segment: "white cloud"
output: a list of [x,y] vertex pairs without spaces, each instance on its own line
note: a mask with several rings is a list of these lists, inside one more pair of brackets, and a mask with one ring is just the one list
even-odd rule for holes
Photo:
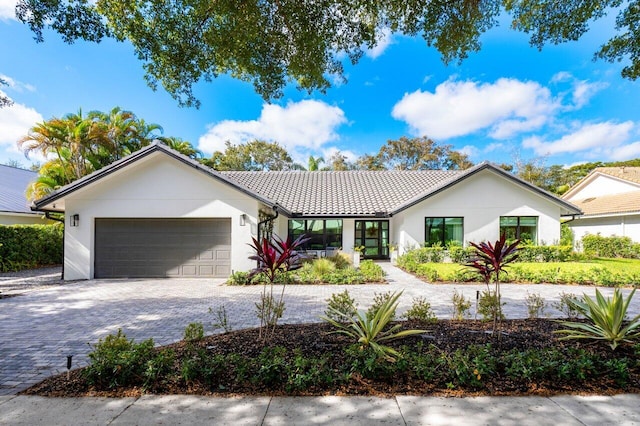
[[372,48],[366,51],[366,56],[375,59],[382,55],[387,48],[394,43],[394,39],[390,29],[386,28],[380,30],[380,36],[377,41],[376,45]]
[[[0,133],[0,146],[9,152],[20,153],[16,143],[22,137],[27,134],[28,130],[38,122],[42,122],[44,117],[34,109],[15,102],[12,106],[0,108],[0,129],[3,129]],[[5,95],[1,90],[0,94]]]
[[437,139],[443,139],[470,134],[480,130],[487,129],[492,137],[500,139],[508,138],[520,132],[534,130],[543,126],[560,106],[558,101],[552,98],[550,91],[536,82],[524,82],[516,79],[502,78],[493,83],[479,83],[471,81],[458,81],[451,79],[437,86],[434,93],[418,90],[405,96],[393,107],[392,116],[407,123],[415,134],[428,136]]
[[622,161],[636,158],[640,157],[640,141],[637,141],[623,146],[617,147],[610,152],[609,159],[617,161]]
[[345,150],[332,146],[333,147],[328,147],[322,150],[322,156],[327,162],[334,155],[339,152],[342,155],[350,162],[354,162],[358,159],[359,155],[354,152],[350,150]]
[[593,83],[589,83],[586,81],[579,81],[575,80],[574,84],[572,96],[573,103],[573,107],[577,109],[581,108],[588,103],[591,98],[599,91],[607,87],[608,87],[608,83],[600,82]]
[[472,145],[467,145],[457,150],[457,151],[470,157],[474,157],[478,155],[481,151],[476,147]]
[[15,9],[17,2],[16,0],[0,0],[0,20],[5,20],[16,19],[15,14]]
[[485,147],[483,151],[485,153],[489,153],[498,150],[504,149],[505,145],[502,143],[491,143]]
[[634,123],[630,121],[619,123],[608,121],[607,122],[582,124],[571,133],[566,135],[555,141],[548,142],[543,139],[536,136],[525,139],[522,144],[524,148],[530,148],[534,150],[537,155],[551,155],[563,153],[581,152],[589,149],[589,155],[601,155],[611,157],[614,149],[618,149],[629,139],[630,133],[634,127]]
[[3,87],[8,87],[12,89],[17,92],[22,92],[26,91],[31,92],[35,92],[36,88],[30,84],[21,82],[3,74],[0,74],[0,79],[4,80],[7,85]]
[[338,107],[329,105],[323,102],[314,100],[304,100],[296,103],[292,102],[283,107],[271,104],[265,104],[258,119],[246,121],[226,120],[210,125],[206,134],[199,138],[199,149],[209,153],[219,150],[224,150],[225,141],[229,141],[233,144],[243,143],[255,139],[259,139],[278,142],[290,152],[300,148],[317,150],[326,143],[339,139],[336,128],[347,121],[343,111]]

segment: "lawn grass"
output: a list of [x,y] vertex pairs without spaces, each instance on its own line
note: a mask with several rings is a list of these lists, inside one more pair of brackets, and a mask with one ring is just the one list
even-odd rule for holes
[[[530,283],[585,284],[610,286],[627,285],[637,286],[640,282],[640,260],[632,259],[609,259],[599,258],[595,259],[577,262],[526,262],[510,264],[507,269],[508,273],[503,276],[502,282]],[[422,263],[412,273],[433,282],[454,282],[477,281],[477,276],[462,265],[453,263]]]

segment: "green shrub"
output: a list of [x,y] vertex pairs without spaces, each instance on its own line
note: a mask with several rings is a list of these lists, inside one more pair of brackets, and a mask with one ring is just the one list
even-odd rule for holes
[[[366,317],[370,319],[375,317],[381,307],[388,305],[390,299],[396,295],[390,291],[381,293],[375,292],[371,306],[367,310]],[[395,307],[391,313],[390,311],[390,320],[393,321],[396,315]]]
[[459,293],[456,289],[452,295],[453,315],[453,319],[459,320],[463,320],[470,316],[471,300],[465,298],[462,292]]
[[483,320],[487,321],[496,319],[500,320],[504,320],[505,318],[502,308],[506,303],[501,301],[501,298],[498,297],[496,293],[488,290],[481,293],[478,303],[478,313],[482,316]]
[[223,304],[219,306],[215,312],[213,310],[210,306],[209,310],[208,310],[210,314],[214,315],[214,321],[212,322],[212,326],[214,330],[223,329],[224,333],[228,333],[232,331],[232,327],[229,321],[225,305]]
[[184,340],[188,342],[196,342],[202,340],[204,337],[204,325],[200,322],[192,322],[185,327],[184,334]]
[[311,266],[311,270],[312,274],[319,278],[321,278],[331,273],[336,270],[336,264],[330,260],[326,258],[319,258],[321,259],[316,259],[312,262]]
[[[92,350],[88,355],[90,363],[83,372],[89,384],[102,388],[112,389],[122,386],[138,385],[145,382],[146,375],[150,373],[147,370],[148,362],[154,360],[154,344],[151,338],[138,344],[134,343],[133,339],[129,340],[122,332],[122,330],[118,330],[117,334],[108,336],[99,340],[97,344],[93,345]],[[157,377],[155,370],[152,375]]]
[[640,244],[634,244],[631,238],[614,236],[608,237],[604,237],[599,234],[594,235],[588,234],[582,238],[582,245],[584,253],[589,256],[611,258],[640,258]]
[[[396,361],[400,354],[397,350],[383,344],[390,341],[417,334],[422,334],[426,330],[401,330],[401,325],[397,324],[389,328],[386,328],[395,316],[398,304],[398,300],[402,293],[393,293],[376,294],[374,297],[374,304],[368,309],[366,315],[356,311],[355,317],[350,318],[348,323],[342,323],[323,316],[322,319],[333,325],[336,329],[335,333],[344,334],[356,340],[356,342],[364,348],[369,348],[375,352],[379,358],[392,362]],[[374,307],[377,301],[378,306]]]
[[251,280],[248,272],[238,271],[236,271],[231,274],[226,283],[226,284],[231,285],[247,285],[251,284]]
[[611,298],[605,298],[598,289],[594,290],[596,295],[595,300],[584,294],[582,300],[575,299],[570,302],[588,321],[586,323],[566,321],[560,323],[568,328],[554,332],[563,335],[559,340],[574,339],[604,340],[609,344],[612,350],[616,349],[619,344],[624,342],[632,343],[640,338],[640,314],[626,322],[628,307],[634,295],[636,290],[632,290],[628,297],[624,298],[620,289],[616,288]]
[[403,315],[406,319],[411,320],[415,320],[433,323],[437,321],[437,318],[434,313],[429,302],[423,297],[415,297],[409,310]]
[[371,260],[362,260],[359,269],[367,281],[375,281],[373,282],[381,281],[384,277],[384,272],[381,266],[375,263]]
[[63,260],[63,236],[64,228],[62,224],[54,224],[52,225],[0,225],[0,240],[2,244],[0,248],[0,272],[13,271],[47,265],[61,264]]
[[552,304],[554,308],[565,314],[567,318],[572,319],[578,318],[580,315],[580,311],[577,309],[575,304],[573,302],[578,298],[577,294],[561,292],[559,301]]
[[573,252],[573,246],[569,245],[563,246],[551,245],[553,246],[537,245],[524,245],[519,248],[517,262],[564,262],[572,260]]
[[347,290],[342,291],[344,292],[332,294],[329,299],[325,300],[328,302],[327,310],[325,310],[325,315],[326,317],[336,321],[343,322],[354,316],[357,310],[355,299],[351,298]]
[[540,318],[544,313],[545,308],[546,304],[543,298],[539,294],[535,293],[531,293],[527,292],[527,296],[525,302],[527,309],[529,318]]
[[345,269],[351,266],[352,264],[352,257],[345,253],[339,252],[333,256],[326,258],[328,259],[334,263],[336,268],[339,269]]

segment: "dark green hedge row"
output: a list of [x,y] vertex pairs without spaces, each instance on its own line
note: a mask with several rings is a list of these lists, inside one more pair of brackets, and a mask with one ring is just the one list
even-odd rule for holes
[[62,224],[55,224],[51,225],[0,225],[0,272],[13,271],[46,265],[62,264],[63,258],[63,236],[64,228]]
[[589,256],[612,258],[629,258],[636,259],[640,258],[640,244],[633,242],[630,237],[623,237],[615,236],[605,237],[598,234],[595,235],[589,234],[582,237],[583,252]]

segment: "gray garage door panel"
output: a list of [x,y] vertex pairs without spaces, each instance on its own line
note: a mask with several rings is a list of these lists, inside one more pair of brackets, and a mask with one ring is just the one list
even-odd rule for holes
[[95,219],[95,278],[147,277],[229,277],[231,270],[231,219]]

